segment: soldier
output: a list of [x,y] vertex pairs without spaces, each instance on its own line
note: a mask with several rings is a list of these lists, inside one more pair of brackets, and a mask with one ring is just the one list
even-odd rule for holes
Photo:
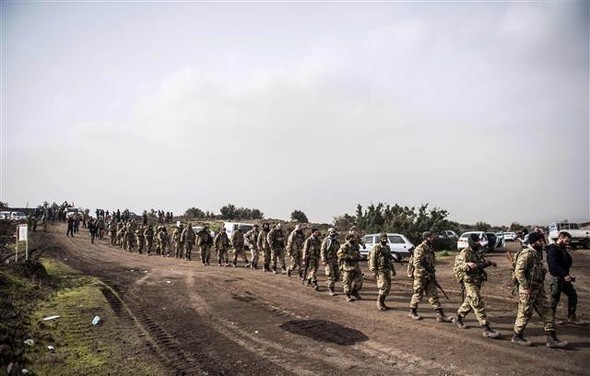
[[220,232],[215,236],[214,241],[214,247],[217,253],[218,263],[219,268],[223,262],[225,267],[229,266],[228,251],[230,245],[230,241],[226,233],[226,229],[223,227],[221,227]]
[[200,253],[201,261],[203,265],[210,265],[210,261],[211,247],[213,243],[213,239],[210,232],[208,226],[204,226],[204,228],[197,233],[198,238],[197,242],[199,247]]
[[459,281],[462,286],[462,290],[464,293],[464,299],[462,304],[458,310],[456,316],[452,319],[454,324],[461,329],[465,329],[466,325],[463,323],[463,319],[473,310],[479,323],[483,330],[483,336],[489,338],[498,338],[500,333],[490,327],[485,310],[485,305],[480,292],[483,282],[487,280],[487,275],[485,268],[491,266],[496,267],[496,263],[485,260],[483,254],[484,248],[480,241],[479,234],[471,233],[468,238],[468,247],[464,248],[456,257],[453,272],[455,276]]
[[277,262],[280,262],[282,274],[286,274],[285,251],[285,237],[284,232],[280,223],[277,223],[275,227],[268,233],[268,242],[270,246],[271,250],[272,271],[275,275],[277,272]]
[[66,236],[74,236],[74,221],[73,216],[71,216],[67,218],[67,232]]
[[154,233],[154,231],[152,226],[151,223],[143,233],[143,237],[144,237],[146,245],[146,249],[148,256],[150,256],[153,249]]
[[158,247],[160,254],[163,257],[168,257],[170,256],[169,247],[168,249],[169,241],[169,236],[167,232],[166,227],[162,225],[163,226],[160,226],[159,230],[156,235],[157,239]]
[[303,272],[301,267],[302,255],[303,244],[305,240],[305,237],[301,228],[301,225],[297,224],[294,229],[290,234],[287,241],[287,255],[290,257],[291,263],[287,270],[287,273],[290,278],[292,272],[297,268],[300,278],[303,278],[302,274]]
[[270,245],[268,241],[268,235],[270,231],[268,223],[263,223],[262,228],[258,236],[257,243],[258,250],[262,250],[263,254],[263,271],[268,271],[271,269],[269,268],[271,257],[271,249]]
[[110,241],[111,245],[115,246],[117,243],[117,227],[114,221],[110,221],[108,227],[109,234],[110,238]]
[[571,240],[571,235],[566,231],[559,233],[555,244],[552,244],[547,247],[547,263],[551,279],[550,283],[551,301],[551,306],[554,317],[560,298],[562,291],[568,298],[568,323],[578,323],[576,314],[577,302],[577,293],[573,284],[575,277],[570,275],[570,269],[572,265],[572,259],[566,248]]
[[410,304],[411,309],[409,315],[412,319],[417,320],[421,319],[417,312],[418,305],[425,295],[429,298],[429,303],[436,309],[436,322],[449,322],[452,320],[445,315],[441,304],[439,300],[436,283],[435,266],[435,256],[433,246],[435,239],[434,235],[430,232],[424,232],[422,235],[423,241],[414,251],[411,262],[411,267],[413,267],[413,294]]
[[135,234],[136,242],[138,246],[138,253],[142,255],[145,244],[144,231],[144,230],[143,226],[138,226],[137,231],[136,229]]
[[189,261],[191,260],[192,252],[196,239],[196,235],[192,227],[191,223],[189,223],[186,228],[182,231],[180,239],[181,243],[184,244],[185,250],[185,260]]
[[513,330],[513,336],[511,342],[521,345],[530,346],[533,344],[524,337],[524,331],[534,309],[538,312],[544,322],[544,328],[547,333],[547,339],[546,346],[552,348],[564,348],[569,344],[565,341],[559,341],[556,335],[554,321],[553,313],[547,301],[544,285],[546,270],[543,265],[543,258],[542,251],[545,241],[543,235],[537,232],[532,232],[529,236],[528,246],[516,255],[514,271],[514,276],[518,284],[519,302],[517,315]]
[[250,248],[252,257],[251,268],[257,269],[257,265],[259,257],[259,248],[257,243],[259,232],[259,225],[255,224],[252,229],[247,232],[244,236],[247,243]]
[[185,227],[181,224],[175,228],[172,234],[172,240],[174,244],[174,252],[175,258],[181,258],[183,257],[183,253],[184,243],[181,238],[181,235]]
[[328,291],[331,296],[335,296],[336,294],[334,290],[335,284],[340,278],[340,271],[337,253],[340,248],[340,244],[336,237],[337,233],[334,228],[330,228],[327,235],[322,242],[321,247],[321,260],[324,267],[324,271],[327,278]]
[[369,253],[368,256],[368,262],[369,270],[375,275],[379,292],[377,299],[377,308],[382,311],[389,309],[385,304],[385,300],[389,293],[391,288],[392,276],[396,275],[395,269],[393,263],[393,258],[391,254],[391,250],[388,244],[389,242],[388,236],[385,232],[380,235],[380,243],[375,245]]
[[311,235],[304,241],[303,247],[304,273],[308,272],[304,277],[307,285],[311,285],[317,291],[319,288],[317,280],[317,269],[318,271],[321,249],[321,242],[320,238],[321,234],[318,228],[314,228]]
[[90,236],[91,244],[93,244],[96,236],[97,231],[97,227],[93,218],[89,218],[87,227],[89,231]]
[[241,255],[245,263],[245,267],[248,267],[248,260],[245,252],[244,245],[245,247],[244,239],[244,235],[242,226],[239,226],[237,230],[232,234],[231,241],[234,251],[233,261],[232,263],[233,267],[236,267],[237,263],[238,256]]
[[359,262],[361,258],[359,245],[358,244],[358,237],[350,233],[345,236],[346,244],[341,245],[337,253],[338,258],[343,277],[343,290],[346,297],[346,301],[351,302],[355,300],[355,299],[360,300],[362,299],[359,293],[362,287],[363,281],[363,274],[360,268]]

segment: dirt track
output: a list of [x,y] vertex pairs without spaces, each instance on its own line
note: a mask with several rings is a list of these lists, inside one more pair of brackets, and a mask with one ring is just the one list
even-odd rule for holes
[[[409,279],[405,277],[405,266],[396,265],[398,274],[387,302],[392,309],[386,312],[376,311],[376,282],[366,275],[360,301],[346,303],[341,293],[341,283],[337,283],[338,296],[330,297],[326,292],[323,271],[319,271],[320,292],[302,286],[297,278],[241,268],[204,267],[200,263],[128,253],[109,245],[106,239],[91,245],[86,231],[74,238],[67,238],[61,226],[46,234],[35,233],[37,246],[49,249],[46,254],[84,273],[98,277],[108,285],[102,291],[122,321],[128,323],[122,329],[141,333],[146,345],[171,374],[250,375],[357,375],[398,374],[427,375],[501,375],[519,374],[554,375],[560,374],[587,375],[590,364],[590,325],[559,326],[558,335],[572,344],[569,350],[551,350],[544,346],[545,337],[538,319],[534,317],[527,330],[527,337],[538,345],[529,349],[509,343],[516,305],[507,288],[508,266],[503,254],[489,255],[500,266],[490,272],[490,280],[484,288],[490,321],[504,335],[498,341],[483,338],[473,315],[467,318],[468,330],[460,330],[450,323],[437,323],[427,302],[423,300],[419,312],[426,318],[416,323],[407,317],[411,288]],[[589,289],[587,269],[590,263],[590,250],[573,251],[581,314],[588,308]],[[448,289],[452,302],[443,302],[448,315],[454,313],[460,303],[455,282],[450,279],[450,257],[437,267],[441,284]],[[563,306],[557,314],[563,318]]]

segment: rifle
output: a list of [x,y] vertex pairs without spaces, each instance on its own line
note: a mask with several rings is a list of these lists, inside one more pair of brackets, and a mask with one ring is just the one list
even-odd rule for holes
[[450,300],[448,296],[440,284],[435,278],[434,280],[435,286],[438,288],[447,300]]
[[306,255],[308,256],[304,258],[304,269],[302,277],[302,285],[304,285],[307,280],[308,271],[309,265],[309,255]]

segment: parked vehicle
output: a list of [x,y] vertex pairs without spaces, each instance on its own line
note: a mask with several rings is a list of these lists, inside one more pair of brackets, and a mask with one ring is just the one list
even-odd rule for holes
[[449,238],[457,240],[459,237],[454,231],[450,230],[442,230],[441,232],[440,230],[438,237],[441,238]]
[[474,233],[478,234],[479,238],[485,245],[484,251],[487,252],[491,251],[495,249],[498,242],[498,237],[493,233],[486,233],[482,231],[469,231],[461,234],[457,243],[457,248],[459,251],[467,247],[468,245],[467,239],[469,235]]
[[505,232],[503,233],[504,237],[504,240],[507,241],[515,241],[517,238],[517,236],[515,232]]
[[488,239],[488,251],[492,251],[496,249],[503,248],[505,247],[505,242],[504,238],[503,233],[497,234],[490,232],[486,232],[486,235]]
[[3,220],[9,220],[10,218],[10,211],[0,211],[0,219]]
[[26,220],[27,218],[26,214],[22,212],[18,211],[12,211],[10,214],[10,219],[15,221]]
[[253,224],[244,223],[226,222],[225,221],[224,226],[224,227],[229,238],[231,239],[233,232],[237,231],[237,229],[241,227],[244,234],[253,228]]
[[549,229],[549,234],[548,236],[550,244],[556,241],[559,234],[564,231],[569,233],[572,237],[570,243],[571,247],[581,247],[585,248],[590,249],[590,231],[582,229],[578,223],[560,222],[554,222],[548,225]]
[[[404,235],[395,233],[388,233],[389,246],[391,249],[391,253],[394,260],[399,262],[405,258],[409,258],[415,247]],[[362,240],[365,245],[364,249],[361,247],[360,253],[363,258],[367,258],[369,252],[374,246],[380,242],[380,232],[375,234],[369,234],[362,237]]]

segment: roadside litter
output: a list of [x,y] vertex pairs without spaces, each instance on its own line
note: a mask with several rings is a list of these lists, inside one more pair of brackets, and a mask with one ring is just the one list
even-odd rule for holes
[[48,321],[53,320],[61,317],[58,315],[54,315],[52,316],[45,317],[41,320],[44,321]]
[[95,316],[92,321],[92,325],[95,326],[97,326],[100,322],[101,320],[99,316]]
[[25,344],[29,346],[33,346],[35,343],[35,341],[31,339],[28,339],[24,341]]

